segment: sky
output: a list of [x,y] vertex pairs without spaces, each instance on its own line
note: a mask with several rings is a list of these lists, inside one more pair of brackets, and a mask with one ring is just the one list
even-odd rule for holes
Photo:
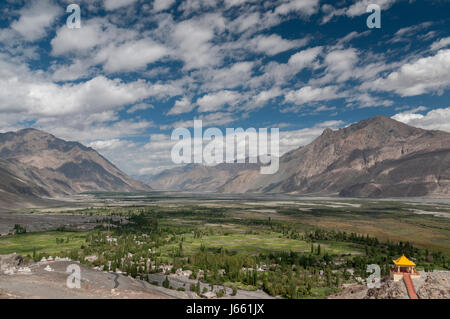
[[[54,0],[22,1],[2,0],[0,8],[0,133],[31,127],[43,130],[63,139],[80,142],[95,149],[132,176],[154,174],[175,165],[171,160],[171,133],[178,127],[192,128],[194,119],[202,119],[204,127],[233,128],[280,128],[280,153],[308,144],[328,127],[335,129],[378,115],[384,115],[417,127],[450,131],[450,1],[364,0],[360,1],[288,0],[263,1],[251,0],[79,0]],[[66,7],[73,3],[81,7],[81,29],[68,29]],[[381,28],[368,28],[366,21],[371,13],[366,12],[368,4],[378,4],[381,9]]]

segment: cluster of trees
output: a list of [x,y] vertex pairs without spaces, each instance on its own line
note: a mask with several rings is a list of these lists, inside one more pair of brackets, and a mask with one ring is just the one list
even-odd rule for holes
[[22,226],[19,224],[15,224],[12,231],[13,234],[23,234],[27,232],[26,228]]
[[[287,238],[308,241],[312,248],[307,252],[255,252],[249,253],[232,251],[219,247],[207,247],[207,237],[215,232],[211,228],[175,225],[169,225],[162,220],[164,213],[156,213],[146,210],[132,211],[127,215],[128,223],[116,224],[121,227],[97,229],[88,235],[82,249],[76,249],[66,252],[66,257],[111,271],[120,270],[134,277],[148,278],[147,274],[165,271],[166,276],[179,268],[193,271],[192,278],[215,285],[227,285],[249,289],[262,289],[271,295],[289,298],[301,298],[326,295],[334,293],[346,282],[354,282],[358,277],[367,278],[367,264],[378,264],[381,268],[382,276],[389,275],[389,268],[394,258],[398,258],[402,253],[415,260],[418,265],[426,270],[442,267],[448,269],[450,262],[442,253],[419,249],[407,242],[381,242],[376,238],[365,235],[320,229],[301,232],[288,223],[258,220],[237,221],[251,225],[248,229],[256,233],[264,229],[276,232]],[[362,254],[357,255],[345,254],[331,254],[326,247],[325,242],[334,242],[351,243],[362,250]],[[192,235],[195,239],[202,238],[204,243],[195,251],[184,249],[184,243],[186,234]],[[201,212],[202,217],[209,219],[218,217],[205,212]],[[94,255],[98,258],[90,263],[85,257]],[[170,288],[170,283],[167,276],[162,286]],[[191,286],[194,292],[200,289],[200,284]],[[188,218],[192,212],[182,211]],[[166,254],[161,254],[161,247],[165,247]],[[167,254],[167,246],[172,247]]]

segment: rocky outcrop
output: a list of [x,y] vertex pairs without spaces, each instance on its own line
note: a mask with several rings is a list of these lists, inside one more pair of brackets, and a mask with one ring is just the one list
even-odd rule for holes
[[[375,288],[369,289],[364,285],[354,285],[345,288],[342,292],[328,297],[330,299],[409,299],[409,297],[404,281],[402,280],[395,282],[387,277],[382,280],[380,288]],[[435,272],[420,272],[421,276],[417,279],[413,279],[414,286],[419,299],[450,299],[450,271],[437,271]]]
[[417,294],[420,299],[450,299],[450,272],[435,272],[425,278],[423,285],[420,288],[416,289]]

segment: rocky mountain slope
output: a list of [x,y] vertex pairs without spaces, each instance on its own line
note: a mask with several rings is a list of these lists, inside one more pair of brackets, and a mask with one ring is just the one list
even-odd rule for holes
[[76,142],[67,142],[52,135],[35,129],[26,129],[15,132],[0,134],[0,206],[9,207],[26,202],[31,202],[37,198],[48,197],[56,197],[90,191],[146,191],[151,189],[143,183],[130,178],[94,150]]
[[[170,190],[175,186],[192,191],[201,191],[205,190],[232,193],[254,192],[259,193],[285,193],[327,195],[337,194],[350,197],[392,197],[423,196],[450,197],[450,134],[442,131],[430,131],[412,127],[387,117],[374,117],[335,131],[327,128],[321,136],[308,145],[284,154],[280,159],[280,170],[274,175],[261,175],[257,169],[231,164],[237,167],[233,170],[224,170],[194,166],[164,172],[152,178],[149,183],[156,188]],[[196,178],[201,171],[201,178]]]
[[153,188],[163,190],[186,191],[208,192],[212,191],[216,191],[222,187],[225,183],[242,171],[249,172],[259,172],[259,167],[257,164],[233,163],[234,164],[225,163],[214,166],[206,166],[198,164],[191,164],[164,171],[150,178],[148,182]]

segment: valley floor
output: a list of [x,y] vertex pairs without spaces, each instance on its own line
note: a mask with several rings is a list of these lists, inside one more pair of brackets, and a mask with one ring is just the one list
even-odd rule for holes
[[[134,292],[123,292],[122,297],[129,293],[132,298],[197,298],[201,296],[231,298],[261,298],[272,297],[295,298],[322,298],[335,294],[352,285],[362,286],[367,275],[365,267],[372,263],[381,264],[382,275],[386,276],[392,259],[404,253],[413,258],[420,270],[446,270],[450,264],[450,205],[448,201],[435,199],[377,200],[326,198],[312,198],[285,196],[189,194],[155,192],[151,193],[128,193],[88,194],[76,196],[59,207],[30,209],[0,214],[0,254],[19,253],[30,262],[56,255],[81,261],[88,278],[93,275],[91,286],[98,284],[98,298],[119,298],[110,286],[119,275]],[[31,282],[38,282],[39,275],[50,276],[58,282],[58,273],[63,273],[64,264],[54,266],[58,271],[48,274],[37,266],[35,274],[16,274],[17,280],[7,275],[0,275],[0,296],[33,298],[37,295],[20,295],[20,290],[26,291]],[[61,296],[69,298],[95,298],[88,289],[79,296],[74,292],[61,292]],[[43,292],[47,289],[60,289],[41,283],[35,287]],[[23,234],[12,233],[25,230]]]

